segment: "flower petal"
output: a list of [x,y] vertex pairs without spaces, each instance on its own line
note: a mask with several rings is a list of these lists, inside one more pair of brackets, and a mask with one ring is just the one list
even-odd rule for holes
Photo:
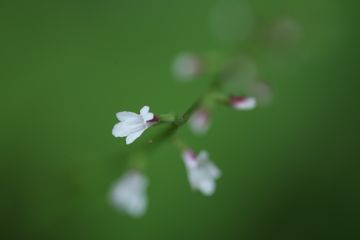
[[209,161],[209,155],[207,151],[203,150],[198,154],[196,161],[197,160],[199,162],[205,162]]
[[214,180],[210,179],[206,179],[205,181],[205,179],[200,182],[198,188],[199,186],[199,189],[203,194],[207,196],[211,196],[215,191],[216,186]]
[[149,106],[146,106],[142,107],[140,111],[140,115],[143,115],[148,113],[150,109]]
[[221,176],[221,172],[218,167],[211,162],[209,162],[208,166],[208,170],[211,176],[216,179],[220,177]]
[[125,137],[133,133],[144,129],[147,128],[146,123],[145,125],[142,121],[136,120],[134,121],[130,121],[120,122],[115,125],[112,131],[112,134],[116,137]]
[[122,111],[124,112],[120,112],[116,113],[116,116],[119,121],[122,121],[135,120],[140,117],[138,114],[132,112]]
[[146,120],[146,122],[152,120],[154,118],[154,114],[149,112],[150,113],[148,113],[141,115],[145,122]]
[[121,122],[119,123],[118,123],[113,127],[112,132],[113,136],[116,137],[124,137],[128,135],[129,134],[129,130],[127,126],[127,125],[122,122]]
[[128,135],[126,139],[126,144],[130,144],[134,142],[137,138],[141,136],[141,135],[146,129],[145,127],[144,129],[134,132]]

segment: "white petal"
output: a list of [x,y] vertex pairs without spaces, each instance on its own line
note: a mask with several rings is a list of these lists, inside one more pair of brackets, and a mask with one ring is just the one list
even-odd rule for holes
[[127,205],[127,210],[126,208],[127,213],[133,217],[139,217],[143,216],[146,210],[147,206],[147,200],[145,196],[142,196],[140,195],[135,198],[133,198],[131,202]]
[[154,118],[154,114],[152,113],[145,113],[147,114],[143,114],[141,115],[144,120],[144,121],[148,121],[153,119]]
[[150,109],[149,106],[145,106],[141,108],[140,113],[142,115],[147,114],[148,113]]
[[200,182],[199,186],[199,190],[205,195],[207,196],[211,196],[215,191],[215,187],[216,187],[214,180],[210,179],[206,180],[204,180]]
[[130,121],[120,122],[115,125],[112,131],[112,134],[116,137],[123,137],[127,136],[132,133],[136,132],[145,128],[146,128],[146,123],[145,125],[142,121],[136,120],[134,121]]
[[210,161],[209,160],[209,155],[207,151],[203,150],[198,154],[197,159],[197,161],[202,162]]
[[118,123],[113,127],[112,132],[113,136],[118,137],[124,137],[128,135],[129,134],[129,130],[127,126],[127,125],[121,122],[119,123]]
[[132,112],[122,111],[124,112],[119,112],[116,114],[116,118],[117,117],[119,121],[125,121],[138,119],[140,116],[137,114]]
[[209,172],[212,177],[215,178],[215,179],[220,177],[221,176],[221,172],[220,171],[217,167],[216,165],[215,165],[211,162],[209,162],[208,169]]
[[136,132],[134,132],[128,135],[126,139],[126,144],[130,144],[134,142],[137,138],[141,136],[141,134],[147,129],[145,128]]
[[154,114],[148,111],[151,109],[147,106],[145,106],[140,110],[140,114],[143,119],[145,122],[150,120],[154,118]]

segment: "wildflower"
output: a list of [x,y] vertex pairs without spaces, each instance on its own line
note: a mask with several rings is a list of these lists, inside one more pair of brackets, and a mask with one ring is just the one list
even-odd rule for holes
[[172,71],[175,77],[183,81],[188,81],[199,75],[203,72],[203,63],[200,57],[195,54],[189,53],[180,53],[175,59],[172,65]]
[[210,121],[210,111],[206,109],[202,108],[194,112],[189,120],[189,124],[192,131],[197,134],[204,134],[209,129]]
[[259,106],[263,106],[268,105],[272,102],[273,98],[273,91],[271,87],[267,82],[260,80],[257,81],[252,83],[249,87],[248,91],[247,91],[251,96],[255,97],[257,105]]
[[229,104],[234,108],[238,110],[251,110],[255,108],[256,106],[256,99],[252,97],[235,96],[231,96],[229,99]]
[[112,130],[112,134],[116,137],[126,137],[126,144],[130,144],[136,140],[144,131],[156,122],[156,118],[153,113],[149,112],[149,106],[144,106],[140,111],[140,115],[132,112],[117,112],[116,116],[120,122],[115,125]]
[[117,181],[113,186],[111,190],[110,196],[113,205],[120,210],[125,212],[133,217],[141,217],[145,213],[147,206],[147,195],[146,191],[148,186],[148,179],[144,175],[137,171],[132,170],[128,172]]
[[202,151],[196,156],[192,151],[188,149],[183,152],[183,158],[185,165],[187,169],[188,177],[190,184],[193,190],[198,190],[204,194],[204,195],[209,196],[213,194],[215,190],[216,186],[215,180],[220,177],[221,174],[219,169],[215,166],[209,158],[207,151]]

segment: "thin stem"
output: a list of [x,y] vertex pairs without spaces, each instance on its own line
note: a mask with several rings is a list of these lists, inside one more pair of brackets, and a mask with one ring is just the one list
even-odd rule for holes
[[141,150],[150,152],[154,150],[158,147],[163,143],[172,138],[178,129],[188,122],[189,119],[194,112],[203,104],[206,99],[206,98],[211,97],[213,92],[215,92],[219,89],[221,84],[219,80],[219,77],[216,77],[212,83],[210,84],[209,89],[194,102],[183,114],[175,118],[173,121],[163,122],[161,123],[169,123],[170,125],[165,129],[157,135],[150,140],[149,143],[146,143]]
[[203,96],[196,101],[180,116],[174,121],[175,125],[178,125],[176,126],[180,127],[186,123],[194,112],[198,109],[203,101]]

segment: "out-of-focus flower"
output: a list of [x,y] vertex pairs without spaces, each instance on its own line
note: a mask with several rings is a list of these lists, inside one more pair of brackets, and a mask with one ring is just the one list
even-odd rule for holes
[[271,87],[268,83],[264,81],[258,80],[250,85],[247,92],[250,96],[253,96],[256,100],[257,105],[262,106],[263,106],[267,105],[271,103],[273,99],[273,91]]
[[172,71],[174,75],[178,80],[183,81],[189,81],[198,76],[202,74],[203,70],[203,62],[200,56],[196,55],[196,54],[184,52],[185,53],[180,53],[174,60],[172,66]]
[[256,99],[252,97],[233,96],[232,96],[229,98],[229,102],[232,107],[238,110],[251,110],[255,108],[256,106]]
[[272,24],[268,30],[267,36],[271,43],[277,46],[282,48],[286,47],[291,46],[299,42],[303,37],[304,33],[303,28],[297,20],[289,16],[287,17],[282,17],[275,20]]
[[235,96],[231,96],[229,99],[229,104],[234,108],[238,110],[251,110],[255,108],[256,106],[256,99],[252,97]]
[[206,133],[209,128],[210,122],[210,112],[208,109],[202,108],[200,109],[199,109],[193,113],[189,120],[189,125],[191,129],[195,134],[199,134],[200,135]]
[[224,90],[229,92],[238,91],[244,91],[249,88],[250,85],[257,79],[258,71],[257,66],[254,60],[244,55],[240,55],[232,60],[230,63],[226,65],[221,74],[221,78],[224,86]]
[[153,121],[156,117],[154,119],[154,114],[148,111],[151,109],[147,106],[144,106],[140,111],[140,115],[132,112],[117,112],[116,116],[120,122],[115,125],[112,130],[112,134],[116,137],[126,137],[126,144],[130,144],[136,140],[146,129],[157,121]]
[[148,181],[147,177],[138,171],[133,170],[126,173],[116,182],[114,184],[111,190],[110,195],[112,204],[118,209],[128,214],[133,217],[139,217],[143,216],[147,208],[147,195],[146,191],[148,186]]
[[210,14],[209,24],[210,26],[210,30],[215,39],[220,43],[229,46],[234,46],[242,42],[251,36],[254,30],[255,22],[255,17],[252,10],[251,6],[244,1],[228,0],[220,0],[214,7]]
[[216,188],[215,180],[219,178],[221,174],[219,169],[215,166],[209,158],[207,151],[202,151],[196,156],[192,150],[187,149],[183,153],[183,158],[185,165],[187,169],[188,177],[190,184],[193,190],[198,190],[207,196],[211,196],[214,192]]

